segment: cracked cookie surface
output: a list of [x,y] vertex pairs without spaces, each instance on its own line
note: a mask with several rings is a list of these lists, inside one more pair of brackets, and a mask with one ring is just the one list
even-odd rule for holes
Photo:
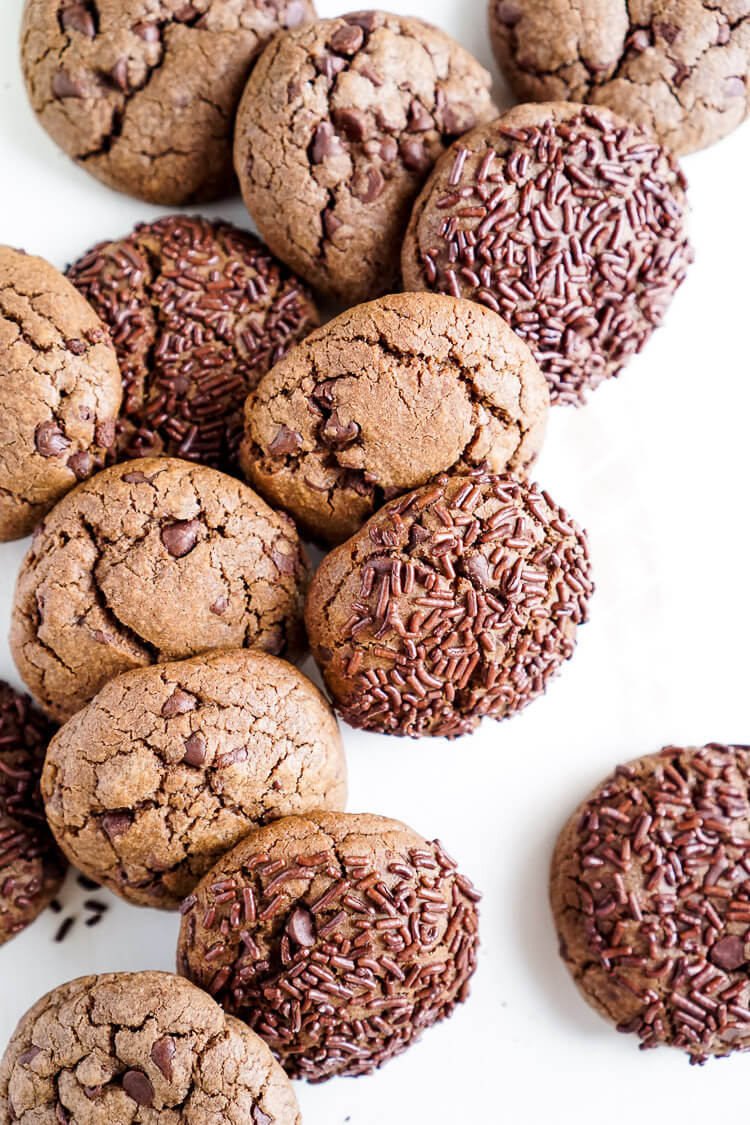
[[339,731],[333,714],[318,690],[292,665],[255,649],[214,653],[127,673],[108,683],[88,706],[71,718],[51,742],[41,783],[48,821],[62,849],[80,871],[132,903],[174,910],[211,866],[254,828],[279,817],[320,809],[343,809],[346,796],[346,765]]
[[242,429],[242,407],[246,397],[269,368],[320,322],[308,291],[254,236],[223,222],[179,215],[140,225],[127,238],[99,244],[70,268],[68,276],[110,328],[121,369],[125,394],[117,435],[118,458],[166,455],[180,457],[234,472]]
[[266,1040],[290,1076],[318,1082],[336,1075],[355,1076],[369,1073],[416,1042],[423,1029],[450,1015],[467,996],[478,948],[478,894],[437,841],[429,842],[402,823],[370,814],[314,813],[307,816],[287,818],[252,833],[213,869],[184,903],[178,957],[180,971],[207,989],[229,1011],[243,1019]]
[[276,39],[265,51],[253,72],[240,106],[235,137],[235,166],[245,202],[265,241],[278,256],[319,290],[350,305],[396,288],[400,245],[413,201],[430,168],[453,138],[494,116],[489,75],[472,56],[442,32],[420,21],[379,12],[363,12],[315,23]]
[[100,467],[115,436],[114,427],[122,396],[120,373],[109,334],[93,310],[67,280],[48,262],[0,245],[0,542],[25,536],[65,493]]
[[252,66],[263,47],[279,30],[297,27],[315,16],[311,0],[25,0],[21,47],[24,76],[32,106],[43,127],[64,151],[98,179],[114,189],[155,204],[182,205],[213,199],[231,193],[234,183],[231,149],[235,112]]
[[242,463],[249,480],[270,502],[287,510],[307,536],[335,545],[350,537],[384,501],[423,484],[439,472],[486,463],[492,471],[523,470],[535,459],[543,441],[549,398],[545,380],[527,347],[496,314],[474,303],[439,294],[396,294],[350,309],[307,338],[265,377],[247,403]]
[[292,1086],[261,1039],[188,981],[167,972],[93,974],[61,985],[38,1001],[22,1018],[0,1062],[0,1125],[81,1122],[91,1125],[180,1125],[208,1125],[219,1120],[234,1125],[299,1125],[300,1117]]
[[455,737],[473,731],[485,715],[499,720],[514,714],[544,692],[548,681],[573,654],[578,626],[586,621],[592,588],[586,534],[544,493],[509,474],[495,475],[480,469],[464,474],[442,475],[422,488],[386,505],[355,536],[326,556],[311,582],[305,615],[311,648],[337,709],[351,726],[395,735]]
[[11,624],[11,648],[20,674],[47,713],[63,722],[88,702],[111,677],[138,667],[189,657],[212,649],[253,647],[293,659],[305,649],[302,609],[309,567],[292,521],[274,512],[246,485],[213,469],[170,458],[130,461],[103,471],[62,500],[39,527],[18,577]]
[[519,98],[532,101],[568,100],[603,105],[652,131],[668,149],[679,154],[702,148],[727,135],[745,119],[750,111],[750,0],[491,0],[489,11],[490,34],[495,55]]
[[694,1063],[750,1048],[750,879],[750,747],[710,744],[701,748],[669,747],[621,766],[595,789],[572,816],[558,839],[551,865],[550,894],[563,959],[588,1002],[622,1031],[638,1034],[643,1048],[667,1044],[687,1051]]
[[617,375],[661,323],[693,257],[687,234],[686,182],[676,162],[651,136],[605,109],[565,103],[523,104],[461,138],[438,162],[414,208],[403,247],[402,270],[406,289],[435,290],[476,300],[499,313],[529,345],[549,383],[552,403],[578,404],[605,379]]
[[59,890],[65,874],[65,863],[54,842],[44,818],[44,810],[39,784],[46,749],[55,729],[32,704],[28,697],[0,680],[0,946],[18,934],[38,916]]

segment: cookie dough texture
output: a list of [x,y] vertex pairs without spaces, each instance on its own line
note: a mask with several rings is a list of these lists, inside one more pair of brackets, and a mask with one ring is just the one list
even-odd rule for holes
[[0,245],[0,542],[26,536],[60,497],[100,466],[114,438],[114,427],[122,396],[120,373],[109,335],[96,314],[63,276],[44,260]]
[[694,1062],[750,1048],[750,892],[748,888],[750,747],[713,744],[700,748],[671,747],[620,767],[596,788],[570,819],[557,842],[551,869],[551,902],[560,939],[560,953],[587,1001],[621,1031],[638,1034],[642,1047],[670,1045],[687,1051]]
[[323,293],[350,305],[397,288],[399,250],[413,201],[431,167],[453,138],[495,115],[489,92],[490,77],[471,55],[440,31],[418,20],[377,12],[365,12],[317,22],[276,39],[264,52],[250,79],[240,105],[235,138],[235,165],[245,202],[261,234],[274,253]]
[[285,352],[320,322],[306,288],[253,237],[227,223],[178,215],[139,225],[129,237],[97,245],[69,270],[69,277],[110,328],[122,373],[125,397],[117,434],[117,451],[120,459],[167,454],[234,472],[242,427],[242,406],[249,391]]
[[437,842],[429,842],[401,823],[376,815],[321,813],[284,819],[254,832],[208,874],[185,904],[178,954],[179,970],[201,985],[265,1039],[290,1076],[318,1082],[336,1075],[354,1076],[369,1073],[412,1044],[425,1028],[450,1015],[467,994],[475,966],[478,943],[477,893]]
[[385,500],[423,484],[441,471],[484,463],[493,471],[525,469],[535,458],[543,441],[549,398],[546,383],[528,348],[496,314],[474,303],[442,295],[409,293],[385,297],[349,310],[306,339],[267,375],[247,404],[243,463],[250,482],[272,503],[291,514],[304,534],[335,545],[350,537]]
[[503,720],[543,693],[551,676],[573,655],[578,626],[587,620],[592,585],[586,536],[550,496],[508,474],[496,475],[479,469],[470,474],[441,475],[430,484],[386,505],[350,540],[327,555],[313,578],[306,607],[306,622],[312,650],[337,708],[350,725],[394,735],[454,737],[474,730],[484,715]]
[[49,824],[64,851],[79,870],[133,903],[173,910],[214,863],[253,829],[272,819],[313,809],[343,809],[346,796],[346,765],[335,717],[317,689],[291,665],[256,649],[205,654],[190,660],[135,670],[108,683],[89,705],[70,719],[50,744],[41,785]]
[[566,0],[491,0],[489,11],[491,41],[496,56],[518,97],[527,101],[567,100],[605,106],[653,132],[668,149],[679,154],[699,149],[725,136],[744,120],[750,110],[750,2],[744,0]]
[[39,1000],[20,1021],[0,1065],[0,1125],[75,1122],[97,1125],[180,1125],[203,1125],[220,1121],[235,1125],[300,1125],[299,1111],[291,1085],[263,1042],[236,1019],[226,1016],[212,999],[185,980],[167,973],[152,972],[116,973],[86,976],[62,985]]
[[402,265],[405,288],[442,291],[475,300],[500,313],[531,348],[550,384],[552,403],[582,403],[585,393],[619,372],[660,323],[693,258],[687,235],[686,181],[673,159],[651,136],[608,111],[566,103],[520,105],[462,138],[442,157],[416,203],[403,248]]
[[23,18],[21,51],[24,75],[32,107],[45,130],[68,155],[109,187],[152,203],[180,205],[213,199],[230,193],[234,184],[231,151],[234,116],[251,67],[262,48],[280,29],[296,27],[315,16],[310,0],[58,0],[27,0]]
[[45,822],[39,783],[45,752],[54,728],[32,704],[29,698],[0,680],[0,946],[18,934],[40,914],[57,892],[64,878],[65,865]]
[[291,520],[270,510],[247,486],[214,470],[175,459],[140,459],[107,469],[63,499],[40,528],[23,563],[17,584],[11,626],[11,647],[20,674],[49,715],[63,722],[88,702],[110,678],[131,669],[192,656],[213,649],[253,647],[294,659],[305,649],[302,609],[309,567]]

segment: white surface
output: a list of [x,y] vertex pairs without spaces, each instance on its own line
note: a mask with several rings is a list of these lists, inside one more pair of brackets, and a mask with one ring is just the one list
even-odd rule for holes
[[[428,1032],[420,1044],[372,1078],[296,1086],[306,1125],[453,1125],[457,1122],[579,1122],[600,1107],[609,1122],[721,1119],[746,1103],[750,1058],[739,1057],[692,1069],[681,1054],[664,1049],[640,1054],[633,1037],[619,1036],[583,1003],[557,957],[546,895],[547,865],[554,837],[573,806],[618,761],[658,749],[666,742],[750,741],[748,706],[748,418],[750,414],[750,363],[748,356],[750,217],[748,194],[750,123],[726,141],[685,161],[694,212],[692,228],[697,260],[662,329],[620,379],[598,390],[585,410],[555,409],[537,477],[590,531],[597,589],[576,655],[545,698],[503,726],[488,722],[478,734],[452,744],[426,740],[420,744],[344,731],[350,766],[350,809],[393,815],[442,840],[485,894],[481,920],[482,948],[471,999],[450,1021]],[[117,236],[160,211],[108,191],[70,163],[37,126],[26,103],[15,52],[22,0],[0,3],[0,240],[45,256],[61,268],[99,239]],[[60,947],[49,940],[59,920],[48,912],[30,930],[0,950],[0,1050],[22,1012],[47,988],[88,971],[172,967],[176,920],[111,901],[113,909],[98,928],[77,927]],[[491,64],[485,26],[485,0],[391,0],[391,9],[430,18]],[[14,577],[26,544],[0,545],[0,675],[17,681],[5,640]],[[248,226],[248,218],[238,200],[204,210]],[[336,15],[336,3],[318,0],[321,15]],[[66,906],[86,897],[69,883]]]

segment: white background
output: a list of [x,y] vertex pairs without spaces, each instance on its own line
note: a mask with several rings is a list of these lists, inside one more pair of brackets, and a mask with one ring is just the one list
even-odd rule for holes
[[[587,1008],[558,960],[547,900],[547,866],[555,835],[579,799],[620,760],[656,750],[667,742],[750,741],[748,706],[748,536],[750,388],[748,264],[750,260],[750,123],[727,140],[684,161],[690,184],[696,261],[662,328],[622,376],[597,390],[584,410],[554,409],[536,477],[590,532],[597,589],[576,655],[545,697],[512,722],[493,724],[458,742],[393,740],[344,730],[350,765],[350,809],[395,815],[430,837],[438,835],[485,894],[481,920],[482,950],[470,1000],[454,1017],[374,1077],[296,1086],[306,1125],[454,1125],[458,1122],[578,1122],[600,1112],[610,1123],[675,1119],[688,1124],[746,1111],[750,1060],[741,1056],[692,1069],[682,1054],[664,1049],[643,1053]],[[70,163],[38,127],[28,108],[16,58],[22,0],[0,0],[0,241],[38,253],[62,269],[96,241],[117,236],[161,211],[108,191]],[[80,919],[62,946],[50,941],[59,920],[49,913],[0,951],[0,1050],[22,1012],[46,989],[88,971],[174,967],[175,918],[129,907],[106,896],[113,907],[100,926],[87,930]],[[497,74],[486,36],[485,0],[390,0],[393,11],[424,16],[453,34]],[[0,545],[0,675],[17,682],[5,639],[15,574],[26,544]],[[239,199],[203,209],[249,227]],[[69,879],[64,901],[72,912],[84,896]],[[340,12],[335,2],[318,0],[321,16]]]

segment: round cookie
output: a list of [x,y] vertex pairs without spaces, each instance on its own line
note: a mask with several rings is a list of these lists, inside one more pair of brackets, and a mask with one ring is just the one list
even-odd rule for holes
[[675,153],[687,153],[715,142],[736,128],[750,112],[750,4],[740,0],[627,0],[494,0],[489,5],[490,36],[494,52],[514,91],[524,101],[568,100],[602,105],[655,133],[663,145]]
[[44,996],[22,1018],[0,1062],[0,1125],[75,1122],[107,1123],[111,1125],[198,1124],[221,1121],[233,1125],[301,1125],[293,1087],[260,1038],[236,1020],[224,1014],[216,1002],[188,982],[167,972],[93,974],[61,985]]
[[549,397],[546,382],[527,347],[496,314],[474,303],[436,294],[408,293],[385,297],[349,310],[307,338],[266,376],[246,405],[246,432],[242,461],[248,479],[273,505],[286,509],[305,535],[336,545],[354,534],[383,501],[423,484],[442,471],[485,463],[494,472],[525,469],[535,458],[543,442]]
[[232,192],[234,182],[231,151],[234,117],[247,77],[259,52],[280,29],[296,27],[315,16],[312,0],[115,0],[27,0],[23,17],[21,51],[24,76],[32,107],[44,129],[69,156],[107,186],[154,204],[181,205],[214,199]]
[[209,653],[190,660],[135,670],[113,679],[59,731],[49,747],[41,784],[49,824],[63,851],[80,871],[132,903],[174,910],[211,866],[253,829],[275,818],[316,809],[343,809],[346,797],[346,763],[336,720],[319,691],[293,666],[256,649]]
[[478,894],[437,842],[429,842],[401,823],[371,814],[320,813],[280,820],[251,834],[207,875],[184,904],[178,954],[180,971],[202,986],[265,1039],[291,1077],[318,1082],[331,1077],[366,1075],[417,1041],[423,1029],[446,1017],[467,997],[478,949]]
[[99,318],[68,281],[46,261],[0,245],[0,542],[26,536],[61,496],[100,467],[115,434],[115,422],[121,401],[121,376],[109,336]]
[[47,746],[54,729],[31,703],[29,698],[0,680],[0,946],[18,934],[38,916],[56,894],[64,880],[65,864],[55,845],[45,821],[39,782]]
[[19,573],[12,615],[10,644],[20,674],[49,715],[63,722],[88,702],[114,675],[139,667],[192,656],[213,649],[253,647],[295,659],[306,649],[301,611],[308,579],[308,563],[291,520],[272,511],[249,487],[215,470],[174,459],[141,459],[109,468],[65,497],[41,525]]
[[326,557],[312,580],[305,613],[311,647],[338,710],[351,726],[394,735],[455,737],[472,731],[486,714],[496,719],[508,718],[545,691],[549,679],[573,653],[578,626],[587,620],[587,603],[592,590],[586,536],[546,493],[509,475],[495,475],[479,469],[470,474],[442,475],[428,485],[384,506],[357,534]]
[[350,305],[385,293],[397,287],[399,251],[412,204],[432,165],[452,139],[496,114],[490,98],[490,76],[468,52],[439,30],[418,20],[371,10],[317,22],[276,39],[261,56],[243,95],[236,124],[234,160],[244,200],[261,234],[274,253],[324,294]]
[[405,288],[443,291],[476,300],[499,312],[531,348],[549,382],[553,403],[582,403],[586,391],[619,372],[659,325],[693,258],[686,232],[687,207],[685,178],[671,157],[647,134],[607,111],[563,103],[518,106],[460,140],[439,162],[415,206],[404,245],[402,263]]
[[670,747],[619,767],[579,807],[559,836],[551,867],[551,902],[560,939],[560,952],[587,1001],[622,1031],[638,1034],[643,1048],[665,1044],[688,1051],[693,1062],[750,1048],[750,884],[748,877],[750,822],[750,747],[712,744],[701,748]]
[[178,215],[139,225],[130,236],[96,246],[69,270],[69,277],[110,328],[122,373],[125,395],[117,436],[117,452],[120,459],[167,454],[234,472],[242,427],[242,406],[249,391],[285,352],[320,322],[308,291],[253,236],[224,222]]

